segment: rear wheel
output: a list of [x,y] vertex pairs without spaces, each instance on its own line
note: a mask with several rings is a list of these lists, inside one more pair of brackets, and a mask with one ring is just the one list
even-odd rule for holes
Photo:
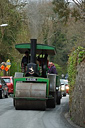
[[59,106],[61,102],[61,92],[60,91],[56,91],[56,102]]
[[65,98],[66,94],[66,93],[64,93],[63,95]]
[[2,90],[0,90],[0,97],[1,99],[5,98],[4,93],[4,91]]
[[47,107],[50,108],[55,108],[56,104],[56,93],[55,92],[51,95],[55,98],[51,99],[48,99],[47,102]]
[[13,97],[13,104],[15,107],[15,99]]
[[58,96],[57,103],[59,106],[61,102],[61,100]]
[[5,98],[8,98],[8,91],[5,96]]

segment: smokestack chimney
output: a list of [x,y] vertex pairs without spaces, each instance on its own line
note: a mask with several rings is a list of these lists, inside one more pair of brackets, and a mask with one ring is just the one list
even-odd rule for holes
[[31,58],[30,62],[32,63],[36,63],[36,49],[37,39],[31,39]]

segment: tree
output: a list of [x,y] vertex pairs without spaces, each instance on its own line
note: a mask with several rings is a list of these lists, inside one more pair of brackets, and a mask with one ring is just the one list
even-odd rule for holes
[[68,0],[54,0],[53,4],[55,5],[54,9],[55,13],[58,13],[59,17],[60,18],[64,21],[67,22],[69,18],[70,17],[74,17],[76,21],[81,19],[85,21],[85,0],[79,0],[81,1],[77,0],[70,0],[72,1]]
[[0,27],[0,63],[4,61],[5,63],[7,59],[10,59],[11,63],[13,64],[11,67],[11,74],[14,74],[14,66],[13,65],[15,65],[16,65],[16,69],[17,69],[17,62],[21,56],[15,51],[14,45],[15,45],[17,41],[20,43],[21,36],[20,33],[23,33],[27,31],[26,28],[25,23],[24,25],[22,18],[23,20],[23,17],[22,8],[27,4],[25,3],[20,2],[20,0],[9,0],[11,1],[7,0],[1,0],[0,3],[0,25],[3,24],[8,24],[8,26],[4,27]]
[[0,5],[0,24],[6,23],[9,25],[6,27],[0,27],[0,45],[1,49],[0,50],[2,60],[6,61],[6,60],[9,55],[10,52],[11,54],[13,47],[13,43],[15,43],[17,35],[17,33],[21,25],[20,15],[17,11],[15,5],[13,5],[8,1],[10,0],[1,0]]
[[[77,6],[81,4],[82,4],[83,7],[83,4],[84,1],[80,3],[76,3],[77,2],[73,1],[75,4],[75,7],[73,3],[72,6],[69,0],[65,1],[66,0],[56,0],[52,3],[54,4],[54,9],[53,9],[55,13],[56,15],[57,13],[58,18],[58,22],[61,22],[62,24],[65,23],[65,25],[61,28],[61,32],[63,32],[66,40],[64,41],[65,47],[64,46],[62,50],[62,47],[63,46],[60,46],[61,50],[59,50],[59,54],[62,51],[62,53],[60,57],[59,55],[60,60],[62,60],[62,62],[66,62],[62,59],[64,58],[66,58],[67,61],[68,59],[68,55],[71,51],[74,47],[74,49],[79,46],[81,46],[85,47],[85,43],[84,42],[85,38],[84,34],[85,36],[85,26],[84,17],[80,17],[82,16],[80,12],[80,6]],[[60,41],[60,44],[62,45],[62,41]],[[57,24],[55,28],[57,28],[57,25],[59,24]],[[59,35],[59,39],[61,38]],[[56,37],[55,40],[56,42]],[[81,9],[82,11],[82,8]],[[75,11],[76,10],[78,11]],[[76,21],[78,22],[75,22]]]
[[69,2],[67,2],[64,0],[54,0],[53,4],[55,5],[53,9],[55,13],[56,13],[58,14],[58,18],[62,20],[61,21],[65,22],[66,23],[67,22],[69,18],[70,10],[68,6],[69,4]]

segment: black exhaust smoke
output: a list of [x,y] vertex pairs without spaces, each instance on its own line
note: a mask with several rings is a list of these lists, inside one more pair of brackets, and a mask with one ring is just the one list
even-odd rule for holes
[[30,62],[32,63],[36,63],[36,49],[37,39],[31,39],[31,51],[30,55],[31,53],[31,58]]

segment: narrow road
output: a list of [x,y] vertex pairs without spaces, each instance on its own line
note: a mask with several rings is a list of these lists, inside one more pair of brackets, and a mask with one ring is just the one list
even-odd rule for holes
[[67,94],[67,96],[62,98],[61,103],[61,105],[55,105],[57,106],[53,109],[46,109],[46,111],[41,111],[25,110],[15,110],[15,109],[12,102],[13,102],[13,99],[11,98],[4,99],[0,99],[0,128],[76,128],[74,127],[73,126],[69,124],[64,115],[65,115],[66,111],[67,113],[69,109],[68,105],[69,97]]

